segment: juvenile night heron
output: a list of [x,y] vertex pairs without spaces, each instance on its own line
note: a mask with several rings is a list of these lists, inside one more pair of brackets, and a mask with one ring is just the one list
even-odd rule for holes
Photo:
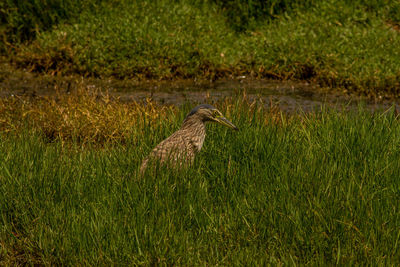
[[205,122],[217,122],[235,130],[239,130],[235,125],[225,118],[219,110],[212,106],[207,104],[203,104],[196,107],[186,116],[180,129],[173,133],[173,134],[156,146],[144,160],[141,166],[140,171],[142,174],[145,170],[150,162],[159,162],[159,164],[168,164],[174,167],[181,167],[189,165],[193,162],[195,155],[202,149],[206,134]]

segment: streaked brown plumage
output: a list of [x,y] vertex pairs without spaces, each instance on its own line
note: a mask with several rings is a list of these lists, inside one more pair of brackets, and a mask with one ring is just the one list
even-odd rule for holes
[[193,162],[195,156],[201,149],[205,140],[206,132],[205,123],[209,121],[220,123],[233,129],[238,130],[238,128],[225,118],[221,113],[221,112],[212,106],[207,104],[203,104],[196,107],[188,114],[179,130],[175,132],[169,137],[156,146],[145,159],[142,164],[140,170],[142,174],[145,170],[150,162],[159,162],[159,164],[169,164],[174,167],[181,167],[189,165]]

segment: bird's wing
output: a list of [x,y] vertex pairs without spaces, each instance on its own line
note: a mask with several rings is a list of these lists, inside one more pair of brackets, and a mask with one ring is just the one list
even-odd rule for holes
[[147,165],[149,160],[155,160],[161,162],[159,163],[164,163],[168,161],[179,163],[181,161],[183,161],[183,157],[188,157],[188,150],[189,146],[188,142],[182,135],[179,130],[172,134],[172,135],[161,142],[152,150],[147,158],[143,161],[141,169],[145,169]]

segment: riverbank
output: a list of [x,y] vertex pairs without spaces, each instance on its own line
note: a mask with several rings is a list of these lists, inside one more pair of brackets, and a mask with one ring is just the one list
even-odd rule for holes
[[61,22],[44,31],[39,31],[34,39],[8,48],[10,52],[7,59],[19,68],[24,68],[30,71],[58,75],[78,74],[87,77],[130,79],[139,81],[154,80],[200,79],[213,81],[222,78],[234,79],[242,76],[283,80],[299,80],[315,83],[322,87],[328,87],[374,97],[399,96],[400,64],[400,37],[396,10],[400,8],[400,4],[394,2],[369,4],[359,1],[330,0],[322,2],[281,6],[283,10],[275,10],[274,17],[248,18],[242,26],[229,17],[229,7],[223,9],[211,1],[201,5],[195,1],[179,1],[172,4],[168,1],[151,2],[143,1],[126,1],[110,4],[106,1],[94,8],[83,10],[78,17]]

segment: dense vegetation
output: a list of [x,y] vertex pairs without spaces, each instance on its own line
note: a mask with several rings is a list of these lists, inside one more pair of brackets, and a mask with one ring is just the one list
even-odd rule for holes
[[[68,84],[68,94],[54,94],[48,97],[20,96],[0,97],[0,265],[212,265],[335,265],[400,265],[400,138],[399,118],[395,108],[380,112],[371,112],[364,109],[343,112],[326,109],[299,116],[283,114],[273,105],[248,100],[244,94],[216,102],[208,99],[242,130],[236,133],[219,125],[209,125],[206,141],[192,168],[176,171],[165,168],[141,177],[137,173],[141,161],[154,146],[178,128],[193,103],[187,103],[180,107],[160,105],[149,100],[145,102],[123,102],[82,82]],[[75,1],[25,1],[7,0],[0,2],[0,51],[2,58],[21,68],[48,74],[75,74],[95,77],[145,80],[192,78],[214,79],[239,75],[280,79],[303,79],[372,95],[399,95],[400,61],[400,1],[357,0],[297,1],[282,0],[262,1],[217,0],[137,1],[92,0],[79,3]],[[6,80],[11,71],[0,70],[0,80]],[[47,88],[60,88],[57,83]]]
[[286,0],[264,1],[197,1],[193,0],[167,1],[86,1],[83,6],[73,1],[34,1],[29,5],[23,5],[21,1],[5,1],[0,9],[3,26],[0,31],[3,37],[2,51],[7,51],[8,58],[19,67],[29,67],[30,70],[55,74],[71,74],[76,73],[90,76],[147,79],[205,78],[212,79],[224,76],[247,75],[280,79],[301,79],[312,80],[324,85],[354,90],[366,94],[395,95],[399,94],[400,40],[399,33],[400,1],[355,1],[339,0],[317,1],[292,1]]
[[120,102],[82,92],[71,97],[64,96],[59,99],[2,99],[0,103],[0,223],[0,264],[97,265],[121,264],[216,265],[281,263],[318,264],[384,265],[400,263],[399,227],[400,223],[400,177],[399,146],[400,124],[394,111],[372,114],[362,109],[347,113],[326,111],[297,118],[290,118],[273,110],[265,110],[260,103],[248,103],[239,97],[215,104],[242,130],[235,132],[218,125],[209,125],[204,149],[191,169],[176,173],[165,169],[155,174],[142,177],[137,176],[139,163],[152,147],[179,127],[190,106],[186,105],[179,110],[173,107],[160,107],[150,102],[145,105]]

